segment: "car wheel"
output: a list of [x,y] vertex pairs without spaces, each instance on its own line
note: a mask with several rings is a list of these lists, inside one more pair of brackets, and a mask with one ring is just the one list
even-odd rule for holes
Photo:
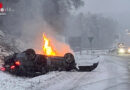
[[73,54],[69,53],[66,53],[64,56],[65,61],[70,64],[70,63],[75,62]]

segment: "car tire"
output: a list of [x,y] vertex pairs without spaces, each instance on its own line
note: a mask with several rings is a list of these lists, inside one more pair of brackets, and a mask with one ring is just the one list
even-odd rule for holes
[[69,64],[75,62],[73,54],[69,53],[66,53],[64,56],[64,58],[67,64],[68,63]]

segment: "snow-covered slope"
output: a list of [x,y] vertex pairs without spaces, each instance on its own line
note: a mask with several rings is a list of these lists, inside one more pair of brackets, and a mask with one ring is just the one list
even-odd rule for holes
[[[127,61],[122,59],[123,58],[117,57],[105,56],[101,56],[100,59],[100,63],[97,69],[96,69],[92,72],[51,72],[47,74],[32,78],[23,78],[14,76],[1,72],[0,73],[0,90],[103,90],[111,87],[116,85],[120,85],[122,83],[127,83],[128,74],[127,67],[126,65]],[[81,60],[84,61],[86,63],[87,60]],[[112,90],[110,89],[109,89],[107,90]],[[117,90],[122,90],[120,89],[119,89]],[[126,89],[125,89],[123,90],[128,90]],[[87,58],[87,55],[86,56]]]

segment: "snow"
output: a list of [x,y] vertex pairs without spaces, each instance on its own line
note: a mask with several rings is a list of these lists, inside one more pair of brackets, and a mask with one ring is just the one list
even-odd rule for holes
[[[90,72],[64,72],[66,71],[58,72],[58,71],[47,73],[47,74],[32,78],[20,77],[14,76],[0,71],[0,90],[105,90],[103,89],[110,90],[114,90],[113,87],[118,89],[115,90],[129,90],[128,89],[130,83],[128,78],[129,78],[128,66],[129,68],[130,66],[129,54],[128,56],[120,56],[114,55],[112,56],[107,54],[108,50],[94,50],[92,54],[90,51],[82,51],[82,52],[81,56],[80,53],[76,52],[75,55],[77,66],[86,65],[91,65],[94,63],[99,62],[99,65],[94,71]],[[0,45],[0,65],[1,67],[3,57],[9,55],[13,53],[13,51],[7,51],[7,49],[3,46]],[[4,35],[4,33],[2,32],[0,32],[0,39],[3,39]],[[22,42],[18,40],[20,44]]]
[[98,63],[96,62],[100,61],[101,57],[100,57],[97,55],[87,55],[84,54],[80,55],[75,55],[75,59],[76,59],[77,66],[82,66],[89,65],[93,65],[93,63]]
[[[63,72],[54,71],[56,72],[51,72],[47,74],[32,78],[19,77],[13,76],[9,74],[1,72],[0,73],[0,90],[105,90],[128,90],[128,84],[130,84],[129,79],[127,78],[129,78],[127,65],[129,60],[128,58],[113,56],[108,56],[100,55],[100,57],[97,57],[95,54],[93,57],[89,55],[77,55],[76,59],[76,63],[78,61],[80,64],[83,63],[83,62],[87,64],[87,62],[91,60],[91,58],[95,62],[99,60],[99,65],[94,71],[90,72],[69,72],[61,71]],[[118,89],[113,89],[113,87],[116,88]],[[80,62],[81,60],[81,63]]]

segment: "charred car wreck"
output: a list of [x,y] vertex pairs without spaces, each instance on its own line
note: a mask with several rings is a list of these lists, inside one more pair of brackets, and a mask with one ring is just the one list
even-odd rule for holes
[[36,76],[45,74],[51,71],[73,71],[71,70],[80,71],[91,71],[95,69],[97,67],[98,63],[95,63],[91,66],[85,66],[83,67],[79,66],[79,69],[77,69],[75,61],[73,54],[69,53],[66,53],[63,57],[55,56],[49,56],[37,54],[35,52],[33,49],[29,49],[25,51],[20,53],[16,53],[12,55],[5,57],[3,67],[2,66],[1,71],[9,72],[9,73],[19,76],[34,77]]

